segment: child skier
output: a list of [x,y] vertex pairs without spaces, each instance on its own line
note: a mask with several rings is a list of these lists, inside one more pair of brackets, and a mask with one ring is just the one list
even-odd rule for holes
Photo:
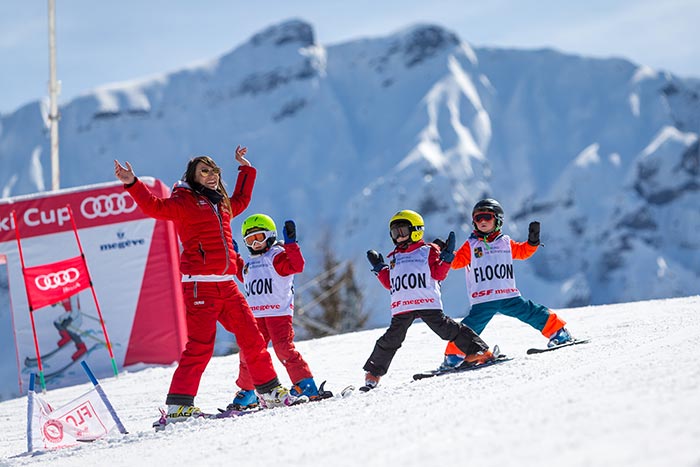
[[494,359],[494,355],[483,340],[469,328],[452,320],[443,313],[440,288],[440,281],[444,280],[448,273],[454,256],[455,239],[454,232],[450,232],[446,246],[441,253],[437,246],[423,242],[424,221],[418,213],[410,210],[401,210],[392,217],[389,225],[391,238],[396,247],[388,256],[391,265],[385,264],[382,255],[373,250],[367,251],[367,256],[374,272],[383,286],[391,291],[391,307],[392,317],[390,327],[377,341],[371,355],[363,367],[365,371],[365,386],[371,389],[377,386],[381,376],[385,375],[396,352],[402,345],[408,329],[416,318],[421,318],[438,336],[459,348],[466,356],[466,361],[475,365],[482,364]]
[[[312,401],[320,398],[313,376],[307,364],[293,344],[294,333],[292,322],[294,303],[293,275],[303,272],[304,260],[296,239],[296,227],[294,222],[290,220],[286,221],[283,229],[284,245],[277,242],[275,222],[268,216],[263,214],[256,214],[247,218],[242,225],[242,234],[251,257],[243,267],[239,278],[244,284],[246,297],[266,344],[272,341],[273,348],[278,358],[284,365],[294,385],[289,392],[294,396],[306,395]],[[240,389],[227,409],[244,410],[258,407],[258,398],[245,360],[241,354],[239,376],[237,383]]]
[[[496,313],[514,317],[532,326],[549,339],[548,347],[571,341],[572,337],[565,327],[565,322],[544,306],[523,299],[516,286],[513,271],[513,259],[524,260],[533,255],[540,243],[540,222],[530,222],[527,242],[516,242],[501,232],[504,216],[504,211],[499,202],[493,199],[483,199],[475,204],[472,213],[474,231],[466,242],[459,248],[451,265],[452,269],[466,268],[467,286],[471,307],[469,314],[460,322],[480,334]],[[464,352],[450,343],[447,347],[441,369],[458,366],[464,359]]]

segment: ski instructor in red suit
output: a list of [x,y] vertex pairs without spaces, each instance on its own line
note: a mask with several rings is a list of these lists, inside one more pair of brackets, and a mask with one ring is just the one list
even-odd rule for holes
[[254,384],[264,406],[291,405],[295,400],[279,382],[263,338],[243,294],[233,280],[243,262],[234,246],[230,224],[231,220],[247,208],[250,202],[257,171],[245,157],[248,148],[237,146],[234,159],[240,164],[234,192],[229,196],[221,179],[221,169],[209,156],[199,156],[190,160],[182,180],[178,181],[169,198],[158,198],[136,176],[128,160],[125,167],[114,160],[115,174],[145,214],[156,219],[173,221],[182,244],[180,271],[182,275],[182,287],[186,309],[187,343],[174,374],[166,400],[168,421],[195,416],[201,412],[194,404],[201,377],[213,354],[217,320],[227,330],[235,334],[240,351],[251,370]]

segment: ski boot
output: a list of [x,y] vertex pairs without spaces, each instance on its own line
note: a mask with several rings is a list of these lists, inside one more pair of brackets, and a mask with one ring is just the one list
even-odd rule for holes
[[491,351],[487,349],[487,350],[477,352],[477,353],[466,355],[462,364],[468,366],[476,366],[484,364],[493,360],[495,360],[495,356]]
[[167,410],[159,409],[161,413],[161,417],[151,425],[158,431],[164,430],[167,424],[184,421],[201,416],[202,412],[198,407],[187,405],[168,405]]
[[201,412],[200,408],[194,406],[188,405],[168,405],[166,414],[168,421],[179,421],[199,416]]
[[236,394],[231,404],[228,405],[226,409],[228,411],[232,410],[241,411],[246,411],[256,409],[259,407],[259,401],[257,396],[254,390],[250,390],[240,389]]
[[571,342],[573,339],[572,335],[569,332],[565,327],[563,327],[560,329],[551,336],[547,346],[549,348],[566,343]]
[[299,403],[308,402],[308,397],[303,395],[297,396],[292,395],[286,388],[281,385],[278,385],[269,392],[265,393],[257,393],[258,398],[263,408],[269,408],[289,406]]
[[305,378],[296,383],[290,390],[290,392],[293,396],[298,397],[304,395],[308,397],[310,401],[320,400],[321,398],[320,394],[313,377]]
[[454,369],[460,365],[464,360],[465,356],[457,354],[446,354],[444,360],[437,370],[442,371],[449,371]]
[[360,388],[360,391],[366,392],[377,387],[381,377],[373,374],[369,372],[365,372],[365,385]]

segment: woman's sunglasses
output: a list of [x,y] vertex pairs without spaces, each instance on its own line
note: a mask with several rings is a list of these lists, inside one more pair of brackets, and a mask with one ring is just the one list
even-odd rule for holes
[[208,177],[210,174],[219,175],[221,171],[222,170],[218,167],[204,167],[199,169],[200,174],[204,177]]

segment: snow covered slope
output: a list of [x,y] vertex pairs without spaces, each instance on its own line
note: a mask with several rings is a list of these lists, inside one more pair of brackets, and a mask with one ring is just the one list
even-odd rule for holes
[[[61,108],[61,174],[63,187],[113,180],[111,159],[130,160],[138,174],[155,176],[170,184],[179,178],[187,160],[197,154],[210,154],[225,167],[224,178],[231,187],[236,172],[229,166],[236,144],[245,144],[260,174],[249,212],[267,212],[279,222],[295,218],[308,266],[298,285],[320,273],[319,243],[329,231],[340,259],[354,261],[358,271],[368,270],[364,254],[367,249],[390,250],[387,221],[399,209],[411,208],[424,214],[429,241],[456,229],[460,245],[469,234],[471,206],[484,195],[500,199],[506,211],[505,229],[514,239],[525,239],[529,221],[540,220],[544,247],[533,259],[517,266],[518,282],[526,297],[555,308],[700,294],[700,142],[700,83],[618,59],[593,59],[547,50],[476,49],[443,27],[420,24],[384,36],[331,45],[318,44],[311,25],[298,19],[268,27],[222,57],[192,67],[132,82],[110,84],[86,93]],[[0,119],[0,197],[44,190],[51,182],[45,105],[35,101]],[[373,324],[385,323],[385,297],[369,273],[361,275]],[[444,289],[446,306],[456,314],[466,311],[461,277]]]
[[[561,310],[576,336],[592,338],[592,343],[527,357],[526,348],[545,345],[545,339],[521,322],[498,315],[482,334],[486,341],[516,358],[511,362],[477,371],[411,383],[412,373],[437,366],[445,345],[420,322],[415,323],[378,390],[365,394],[357,392],[348,398],[267,411],[235,419],[185,422],[155,434],[151,428],[168,387],[173,368],[152,368],[101,381],[102,385],[130,434],[29,458],[9,458],[26,450],[26,397],[0,403],[4,432],[0,444],[0,466],[33,465],[69,466],[106,464],[117,466],[157,464],[222,466],[397,465],[414,466],[437,465],[526,466],[562,464],[569,466],[700,466],[700,397],[700,296]],[[303,342],[298,345],[319,380],[328,379],[331,390],[363,382],[362,366],[383,328]],[[214,358],[205,373],[196,403],[209,412],[228,403],[233,394],[238,361],[236,355]],[[86,385],[50,391],[45,398],[59,406],[90,388]],[[276,362],[281,379],[287,380],[281,366]]]

